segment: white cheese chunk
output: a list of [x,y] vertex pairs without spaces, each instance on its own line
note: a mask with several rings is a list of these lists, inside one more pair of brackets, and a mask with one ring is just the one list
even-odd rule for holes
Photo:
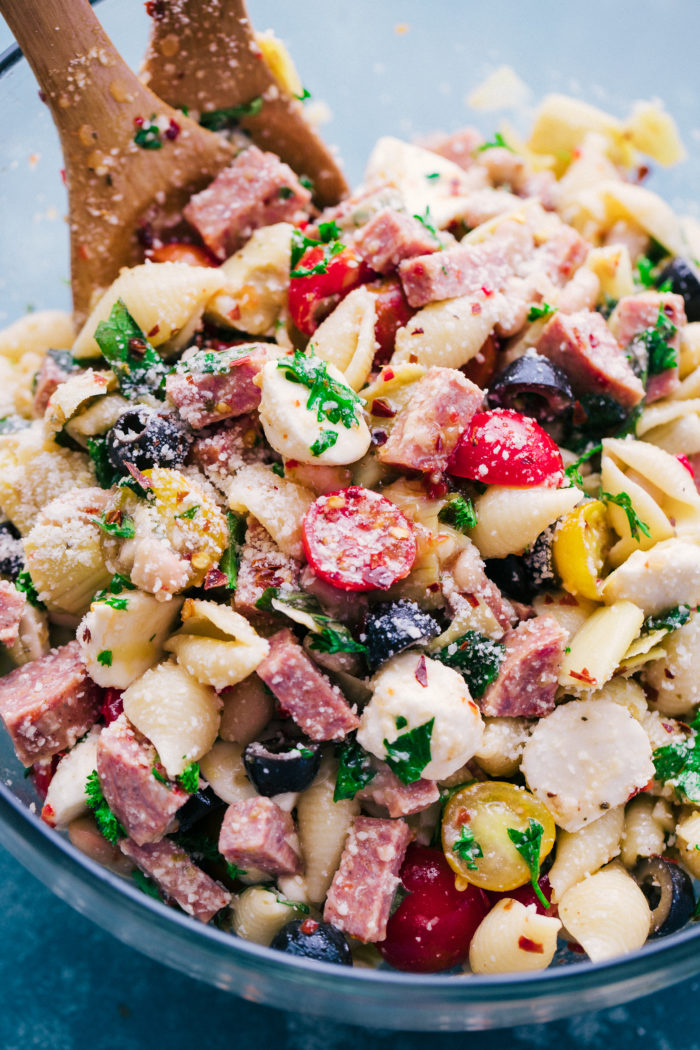
[[647,784],[654,774],[650,743],[647,734],[626,708],[609,700],[597,699],[570,702],[562,705],[537,723],[524,749],[521,768],[530,790],[547,806],[560,828],[572,832],[597,819],[610,809],[626,802],[630,795]]
[[[266,363],[262,373],[261,388],[260,417],[268,443],[284,457],[306,463],[341,465],[353,463],[362,458],[369,448],[371,439],[369,430],[357,405],[355,424],[347,428],[342,421],[334,424],[326,418],[318,421],[318,407],[307,408],[310,391],[306,386],[290,380],[276,360]],[[348,396],[354,395],[342,374],[333,364],[327,364],[328,375],[348,390]],[[311,447],[324,442],[324,436],[329,433],[335,434],[334,443],[315,456]],[[320,358],[309,358],[319,364],[323,364]]]
[[[478,707],[471,698],[463,677],[456,671],[434,660],[422,657],[416,652],[407,652],[394,657],[384,665],[375,677],[373,696],[363,713],[357,739],[364,748],[382,760],[386,757],[385,739],[392,743],[400,736],[426,723],[431,719],[435,719],[430,742],[431,759],[422,772],[423,778],[437,780],[448,777],[473,756],[482,743],[484,727]],[[418,667],[424,660],[424,669]],[[422,686],[420,678],[428,684]]]
[[649,551],[634,551],[624,563],[607,577],[603,589],[603,596],[606,603],[611,604],[621,599],[632,601],[642,609],[647,616],[681,604],[697,605],[700,600],[700,547],[693,543],[674,538],[658,543]]

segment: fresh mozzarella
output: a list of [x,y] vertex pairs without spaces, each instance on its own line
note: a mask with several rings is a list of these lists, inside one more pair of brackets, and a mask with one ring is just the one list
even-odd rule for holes
[[[267,439],[271,446],[285,458],[307,463],[342,465],[357,462],[368,450],[372,440],[358,404],[355,424],[347,428],[342,422],[332,423],[326,418],[319,421],[316,407],[308,408],[309,389],[289,379],[276,360],[266,363],[262,373],[261,388],[260,417]],[[348,390],[348,396],[354,396],[343,375],[335,366],[327,364],[327,374]],[[312,448],[318,441],[323,445],[324,437],[329,432],[334,433],[336,442],[314,456]],[[320,366],[324,364],[321,359],[309,358]]]
[[474,755],[482,743],[484,727],[478,707],[471,698],[464,678],[456,671],[434,660],[410,652],[401,654],[388,661],[375,677],[373,696],[363,713],[357,737],[362,746],[380,759],[386,759],[385,739],[392,743],[400,736],[435,718],[430,743],[431,759],[422,771],[423,778],[438,780],[450,776]]
[[626,802],[629,796],[645,786],[655,774],[648,735],[627,709],[607,699],[571,701],[560,706],[536,724],[524,748],[521,768],[530,789],[547,807],[560,827],[572,832],[599,818],[610,809]]

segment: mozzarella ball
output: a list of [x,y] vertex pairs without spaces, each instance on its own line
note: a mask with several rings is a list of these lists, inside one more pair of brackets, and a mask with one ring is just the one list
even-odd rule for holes
[[385,739],[392,743],[400,736],[426,723],[435,718],[430,743],[431,758],[421,774],[425,779],[440,780],[449,776],[473,756],[482,743],[484,726],[478,707],[472,699],[465,681],[459,672],[412,651],[395,656],[384,665],[373,680],[374,689],[372,699],[363,712],[357,738],[365,749],[381,759],[386,758]]

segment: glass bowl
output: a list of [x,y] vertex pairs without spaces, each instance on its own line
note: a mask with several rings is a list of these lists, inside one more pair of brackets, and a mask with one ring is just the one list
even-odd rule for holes
[[[498,66],[508,63],[531,88],[534,103],[548,90],[579,95],[623,117],[634,99],[661,96],[681,127],[690,158],[675,170],[654,173],[651,182],[678,210],[698,214],[690,188],[700,186],[700,130],[694,125],[698,103],[695,42],[700,34],[700,4],[668,0],[662,22],[674,32],[661,32],[658,7],[632,0],[574,6],[541,0],[535,9],[513,2],[477,6],[450,0],[354,1],[340,8],[320,0],[296,0],[295,4],[250,0],[251,14],[258,29],[273,27],[287,41],[312,95],[328,104],[333,118],[323,131],[327,140],[338,145],[351,181],[358,181],[373,142],[383,133],[411,137],[472,122],[488,133],[498,127],[501,111],[470,115],[464,99],[471,89]],[[639,952],[601,965],[569,958],[536,975],[468,976],[425,976],[338,967],[289,957],[200,924],[144,895],[133,885],[92,862],[38,819],[37,798],[14,755],[7,734],[0,732],[0,842],[64,901],[129,945],[189,975],[258,1003],[384,1028],[460,1031],[546,1021],[569,1014],[606,1007],[655,991],[700,971],[700,926],[648,944]],[[0,103],[4,129],[0,184],[3,236],[0,240],[0,323],[8,323],[32,308],[69,306],[65,195],[59,175],[61,160],[55,132],[26,63],[12,49],[0,58]],[[102,0],[98,13],[125,59],[138,65],[148,30],[141,0]]]

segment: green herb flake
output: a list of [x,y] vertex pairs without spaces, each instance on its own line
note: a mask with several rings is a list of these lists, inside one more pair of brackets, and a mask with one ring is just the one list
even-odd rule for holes
[[185,511],[179,514],[174,515],[174,519],[180,519],[193,520],[196,515],[200,509],[202,505],[198,504],[191,507]]
[[277,367],[282,370],[289,381],[305,386],[310,391],[306,406],[310,410],[316,409],[316,418],[318,422],[328,421],[334,424],[340,423],[349,429],[358,424],[358,410],[363,400],[349,387],[328,375],[327,362],[315,359],[299,351],[295,351],[294,355],[278,361]]
[[109,513],[115,516],[108,519],[107,512],[103,512],[100,517],[92,517],[90,520],[109,535],[121,538],[129,539],[135,537],[135,527],[133,519],[128,515],[118,511]]
[[401,729],[405,728],[408,724],[408,720],[403,716],[397,716],[395,720],[395,724],[397,729]]
[[112,667],[113,658],[113,654],[111,650],[101,650],[97,655],[97,662],[103,666],[108,667]]
[[700,713],[697,713],[690,725],[691,734],[687,739],[660,747],[654,751],[652,756],[657,779],[674,787],[681,797],[692,802],[700,802]]
[[128,607],[128,598],[125,596],[121,596],[124,590],[136,590],[135,586],[127,577],[117,573],[114,575],[107,588],[96,593],[93,598],[93,603],[103,603],[118,611],[125,611]]
[[375,777],[376,771],[372,767],[369,755],[364,750],[354,737],[345,741],[340,750],[338,769],[333,799],[337,802],[346,799],[351,799]]
[[151,771],[154,778],[159,782],[165,785],[169,785],[170,782],[167,776],[164,775],[160,770],[157,765],[154,765]]
[[385,750],[385,760],[395,774],[407,785],[420,779],[423,771],[431,759],[431,749],[430,744],[435,721],[434,717],[428,721],[401,735],[391,743],[385,738],[383,742]]
[[366,653],[366,646],[356,641],[346,626],[324,614],[317,599],[303,591],[293,592],[271,587],[266,589],[256,603],[256,607],[262,611],[283,614],[296,622],[308,627],[311,618],[314,633],[309,644],[313,650],[330,654],[343,652],[356,653]]
[[654,279],[655,263],[647,255],[643,255],[636,261],[634,278],[636,283],[640,286],[646,289],[653,288],[655,283]]
[[496,679],[505,655],[505,644],[494,641],[476,631],[470,630],[442,649],[432,654],[435,659],[459,671],[464,677],[472,696],[478,699],[484,694],[488,685]]
[[138,888],[147,895],[157,900],[162,900],[161,895],[156,883],[153,879],[146,875],[138,868],[131,873],[134,881]]
[[528,312],[527,319],[530,323],[550,316],[555,313],[557,308],[545,302],[541,304],[536,304],[531,306]]
[[276,462],[271,465],[271,469],[272,473],[279,477],[283,478],[285,476],[284,465]]
[[245,517],[229,511],[226,515],[229,535],[229,543],[220,561],[220,570],[226,576],[227,586],[230,590],[236,590],[241,553],[241,549],[245,539],[246,529],[246,521]]
[[38,592],[34,584],[30,574],[26,569],[19,573],[14,582],[16,589],[25,594],[28,602],[37,608],[44,609],[45,605],[39,598]]
[[298,100],[303,102],[311,98],[312,96],[310,92],[304,87],[302,87],[302,91],[300,94],[296,94],[294,97]]
[[433,172],[431,173],[427,173],[424,177],[428,180],[436,180],[440,178],[442,173],[438,172]]
[[105,839],[115,845],[121,838],[126,837],[127,833],[109,807],[104,797],[97,771],[93,770],[87,777],[85,789],[85,796],[87,805],[93,812],[98,829]]
[[287,200],[291,198],[293,194],[293,190],[288,186],[281,186],[278,191],[279,198],[283,200]]
[[423,214],[414,214],[413,217],[419,221],[434,239],[441,249],[443,245],[432,219],[429,206],[427,206]]
[[602,444],[599,443],[586,450],[576,461],[564,470],[564,474],[571,484],[583,489],[584,485],[584,480],[579,469],[581,465],[602,452]]
[[299,178],[300,184],[310,192],[313,193],[314,191],[314,182],[309,176],[302,174]]
[[[341,230],[337,224],[333,221],[318,224],[318,238],[311,238],[296,227],[292,232],[291,239],[290,272],[290,278],[302,278],[326,273],[329,260],[345,249],[345,245],[340,242]],[[316,248],[322,248],[322,256],[320,261],[313,266],[304,268],[298,266],[307,250]]]
[[276,894],[275,898],[278,903],[296,911],[301,914],[309,915],[310,910],[309,906],[303,902],[293,901]]
[[144,120],[137,129],[133,139],[134,143],[140,148],[148,150],[159,150],[163,146],[161,130],[155,122],[156,116],[152,113],[149,124]]
[[462,824],[459,838],[452,845],[451,850],[455,855],[465,862],[466,867],[470,870],[477,870],[478,866],[475,862],[477,859],[483,857],[483,852],[480,845],[477,841],[472,830]]
[[237,880],[246,875],[247,873],[247,869],[243,869],[239,867],[231,862],[225,862],[226,871],[228,876],[233,880]]
[[656,322],[634,337],[627,348],[628,354],[634,356],[638,353],[646,362],[646,372],[648,376],[656,375],[676,366],[677,362],[677,352],[669,343],[677,331],[677,327],[665,314],[662,306],[660,306]]
[[262,96],[257,96],[249,102],[238,106],[226,107],[206,112],[201,114],[199,120],[200,125],[212,131],[219,131],[236,124],[244,117],[257,115],[261,112],[264,102]]
[[121,476],[119,471],[115,469],[108,457],[106,446],[106,440],[104,436],[87,438],[87,448],[88,454],[93,463],[97,481],[101,488],[108,489],[115,485]]
[[324,452],[336,444],[338,437],[338,432],[334,430],[322,430],[319,437],[313,443],[310,447],[310,451],[314,457],[318,457]]
[[529,868],[531,884],[538,898],[544,907],[548,909],[550,905],[539,885],[538,881],[540,870],[540,853],[542,837],[544,832],[543,825],[530,816],[528,830],[523,832],[513,828],[507,828],[507,835]]
[[669,633],[681,627],[689,620],[691,613],[691,609],[689,605],[682,604],[664,611],[656,615],[647,616],[642,626],[642,633],[649,633],[660,630],[664,630]]
[[146,336],[128,311],[122,299],[118,299],[112,308],[109,319],[98,324],[94,337],[103,355],[110,365],[117,379],[122,394],[129,399],[148,393],[162,396],[161,383],[169,369],[148,341]]
[[632,538],[638,541],[641,532],[648,538],[652,538],[648,525],[640,519],[633,507],[630,495],[626,492],[622,492],[617,494],[611,494],[601,490],[598,498],[607,503],[611,503],[619,507],[625,512],[628,522]]
[[477,152],[482,152],[494,148],[503,148],[509,150],[511,153],[516,151],[505,141],[501,132],[496,132],[491,140],[488,140],[477,148]]
[[458,494],[448,497],[448,501],[440,510],[438,514],[438,520],[444,524],[451,525],[458,531],[465,533],[476,526],[478,519],[471,499]]
[[200,771],[198,762],[192,761],[187,765],[183,771],[177,778],[180,787],[189,794],[194,794],[198,791]]

